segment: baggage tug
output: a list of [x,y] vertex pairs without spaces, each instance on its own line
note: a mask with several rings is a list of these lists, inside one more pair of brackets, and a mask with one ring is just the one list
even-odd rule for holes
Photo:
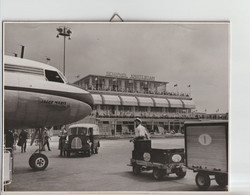
[[184,149],[160,149],[152,148],[151,145],[151,140],[138,140],[134,142],[134,149],[132,152],[132,158],[131,158],[129,166],[133,166],[133,173],[136,175],[140,174],[142,170],[153,170],[153,176],[156,180],[160,180],[161,179],[165,176],[174,173],[180,178],[181,178],[185,177],[186,173],[186,169],[184,165]]

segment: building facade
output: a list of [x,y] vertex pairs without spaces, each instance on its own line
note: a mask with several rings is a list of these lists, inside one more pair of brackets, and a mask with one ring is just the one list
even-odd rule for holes
[[141,75],[132,75],[129,77],[123,73],[117,73],[107,72],[106,76],[96,75],[89,75],[75,82],[74,84],[88,91],[92,94],[94,101],[94,109],[90,116],[82,120],[81,122],[88,122],[98,124],[103,135],[134,134],[134,121],[135,117],[140,117],[142,120],[144,125],[149,132],[157,134],[164,134],[168,132],[182,132],[183,122],[189,120],[197,120],[197,117],[195,116],[193,111],[196,107],[195,103],[190,96],[190,94],[181,93],[177,92],[173,93],[168,91],[168,82],[156,81],[154,77]]

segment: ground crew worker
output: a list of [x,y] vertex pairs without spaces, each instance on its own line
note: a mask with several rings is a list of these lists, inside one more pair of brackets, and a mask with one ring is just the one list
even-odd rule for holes
[[19,138],[18,145],[21,146],[21,152],[26,152],[26,147],[28,135],[28,132],[23,129],[22,128],[20,135],[19,133]]
[[5,144],[6,148],[13,148],[14,142],[14,138],[13,134],[10,130],[6,130],[8,131],[5,131]]
[[64,149],[63,151],[66,140],[67,136],[67,132],[65,128],[65,126],[63,126],[61,132],[60,130],[59,138],[60,136],[59,141],[59,147],[58,147],[60,150],[60,155],[61,157],[63,153],[65,157],[65,151]]
[[91,145],[91,153],[94,154],[94,141],[93,128],[89,128],[89,134],[90,132],[89,137],[89,138]]
[[145,127],[141,125],[142,122],[140,118],[137,117],[135,120],[136,126],[135,131],[135,135],[134,140],[139,140],[150,139]]
[[44,133],[44,141],[43,148],[44,150],[44,146],[47,145],[48,150],[51,151],[49,143],[49,139],[50,139],[49,133],[47,128],[45,128]]

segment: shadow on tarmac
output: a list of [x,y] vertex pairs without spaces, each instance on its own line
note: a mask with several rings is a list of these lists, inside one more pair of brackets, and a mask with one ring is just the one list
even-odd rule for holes
[[112,173],[108,173],[108,175],[117,175],[128,178],[132,179],[131,178],[137,181],[145,183],[146,182],[151,182],[149,183],[156,182],[164,182],[168,181],[181,180],[176,176],[177,177],[171,176],[166,176],[160,180],[158,180],[154,179],[152,171],[145,171],[141,173],[138,175],[134,175],[134,174],[131,169],[131,172],[120,172]]
[[[172,174],[168,176],[166,176],[160,180],[158,180],[154,179],[152,171],[145,171],[141,173],[138,175],[134,175],[131,169],[131,172],[107,173],[107,175],[117,175],[135,180],[135,181],[143,183],[150,183],[155,182],[159,183],[171,181],[176,181],[176,182],[180,181],[186,178],[179,178],[174,174]],[[169,186],[165,188],[157,189],[157,191],[203,191],[196,186],[195,181],[194,181],[193,185],[187,186],[189,185],[178,186],[178,190],[176,190],[176,186],[171,187]],[[212,185],[205,191],[228,191],[228,187],[224,187],[224,188],[217,185]]]

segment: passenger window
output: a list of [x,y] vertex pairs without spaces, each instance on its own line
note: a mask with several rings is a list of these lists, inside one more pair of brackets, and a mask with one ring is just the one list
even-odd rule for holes
[[82,128],[78,128],[78,131],[79,135],[86,135],[87,133],[87,128],[81,127]]
[[46,70],[45,71],[45,75],[49,82],[50,81],[55,82],[64,83],[64,82],[60,76],[56,71]]

